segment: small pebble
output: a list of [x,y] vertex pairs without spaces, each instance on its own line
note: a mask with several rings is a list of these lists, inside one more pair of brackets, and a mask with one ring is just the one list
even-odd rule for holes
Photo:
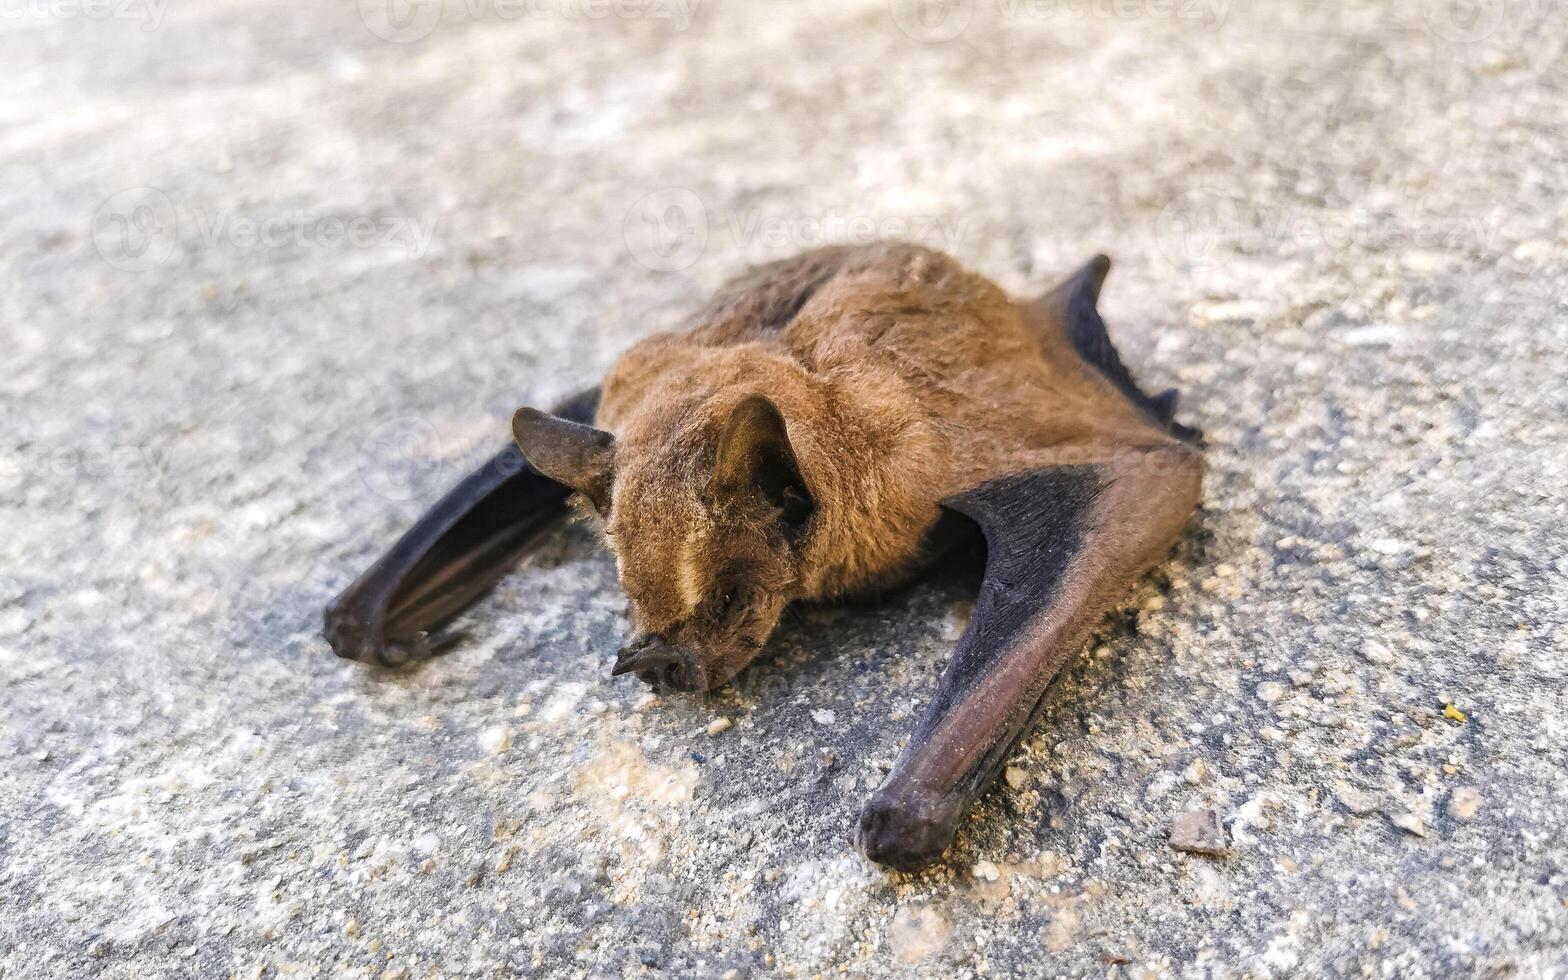
[[518,852],[519,848],[514,845],[505,849],[495,865],[495,872],[502,875],[508,871],[514,858]]
[[1192,761],[1184,771],[1184,779],[1189,785],[1198,786],[1208,777],[1208,768],[1206,764],[1200,757]]
[[1426,830],[1423,822],[1418,815],[1408,812],[1400,812],[1390,816],[1390,820],[1393,825],[1415,836],[1426,837]]
[[1021,768],[1015,767],[1006,767],[1004,775],[1008,786],[1015,790],[1023,788],[1027,783],[1027,772]]
[[836,720],[836,715],[834,711],[830,709],[819,709],[811,712],[811,717],[815,723],[826,726],[833,725]]
[[952,927],[937,909],[928,906],[920,907],[905,906],[899,909],[887,931],[888,944],[897,963],[908,965],[915,964],[940,952],[947,942],[952,932]]
[[1455,819],[1468,822],[1474,818],[1482,803],[1482,797],[1479,791],[1473,787],[1458,787],[1452,792],[1448,805],[1448,813]]
[[1381,666],[1391,665],[1395,659],[1393,654],[1387,647],[1375,640],[1368,640],[1361,646],[1361,655],[1369,662]]
[[1223,857],[1230,853],[1225,834],[1216,811],[1212,809],[1203,809],[1180,814],[1171,822],[1169,830],[1169,844],[1173,849],[1201,855]]
[[711,721],[706,728],[706,734],[711,737],[715,737],[732,727],[732,721],[727,717],[720,716]]
[[488,753],[494,755],[502,754],[510,749],[512,745],[512,734],[510,728],[506,726],[494,726],[483,731],[479,736],[478,740],[482,749]]
[[1348,811],[1355,815],[1364,816],[1374,811],[1377,807],[1377,800],[1373,795],[1356,789],[1347,785],[1336,788],[1335,795]]

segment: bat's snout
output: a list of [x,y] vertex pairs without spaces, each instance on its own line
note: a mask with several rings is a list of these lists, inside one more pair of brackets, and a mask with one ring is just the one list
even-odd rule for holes
[[617,658],[611,672],[612,677],[633,672],[642,681],[653,686],[664,687],[680,691],[705,690],[704,674],[696,658],[691,652],[673,645],[655,633],[643,637],[618,651]]
[[955,794],[936,794],[915,786],[885,783],[873,796],[862,811],[857,827],[856,846],[869,860],[902,871],[917,871],[937,861],[955,838],[958,824],[965,809],[963,800],[954,798]]

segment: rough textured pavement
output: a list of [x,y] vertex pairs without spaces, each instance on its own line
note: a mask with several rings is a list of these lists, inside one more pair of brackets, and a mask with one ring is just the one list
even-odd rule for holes
[[[643,975],[1554,976],[1568,963],[1568,722],[1564,722],[1568,279],[1568,19],[1551,1],[1272,4],[1219,0],[953,0],[948,4],[584,0],[308,3],[29,0],[0,8],[0,344],[0,976]],[[625,624],[611,565],[586,528],[564,529],[465,621],[469,641],[423,669],[392,675],[334,659],[318,636],[320,608],[450,482],[501,443],[510,411],[589,384],[633,338],[672,321],[745,263],[882,234],[923,240],[1027,293],[1099,249],[1117,257],[1105,306],[1125,358],[1149,387],[1176,386],[1212,444],[1204,507],[1182,547],[1057,687],[1052,706],[938,871],[903,877],[864,863],[848,844],[851,820],[905,737],[962,623],[963,577],[942,579],[872,605],[802,610],[737,687],[712,698],[654,698],[606,670]],[[1228,858],[1172,851],[1171,821],[1215,809]]]

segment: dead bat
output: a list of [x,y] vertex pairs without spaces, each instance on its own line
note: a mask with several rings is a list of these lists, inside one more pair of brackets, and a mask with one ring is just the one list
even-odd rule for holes
[[1202,473],[1199,432],[1172,421],[1176,392],[1147,397],[1124,368],[1095,306],[1110,261],[1101,255],[1037,301],[1019,302],[946,256],[907,243],[824,249],[750,270],[725,286],[685,328],[644,339],[621,357],[600,386],[547,413],[523,407],[512,420],[516,445],[456,488],[326,610],[326,637],[340,656],[391,664],[430,653],[441,644],[430,633],[487,590],[572,500],[602,525],[630,604],[634,635],[611,669],[668,689],[707,690],[726,682],[761,652],[788,603],[863,594],[908,580],[954,543],[954,526],[978,527],[986,546],[986,575],[970,622],[913,736],[858,820],[857,845],[870,859],[899,869],[917,869],[937,860],[1041,707],[1046,686],[1138,576],[1167,553],[1197,505]]

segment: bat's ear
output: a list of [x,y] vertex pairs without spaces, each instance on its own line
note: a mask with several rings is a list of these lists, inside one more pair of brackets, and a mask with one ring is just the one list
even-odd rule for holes
[[530,408],[524,407],[515,412],[512,423],[515,441],[531,465],[542,474],[583,494],[600,514],[608,513],[614,466],[614,438],[610,433]]
[[754,394],[743,399],[730,414],[720,438],[714,470],[708,488],[710,497],[715,500],[734,499],[758,494],[781,510],[784,523],[791,534],[800,530],[812,513],[814,506],[789,439],[785,420],[776,405],[764,395]]

